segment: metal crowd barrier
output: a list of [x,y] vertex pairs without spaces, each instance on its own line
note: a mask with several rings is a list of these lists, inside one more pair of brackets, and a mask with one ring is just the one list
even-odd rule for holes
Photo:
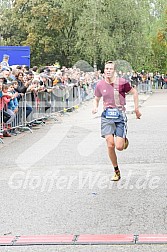
[[138,93],[152,93],[152,82],[140,82],[138,85],[137,90],[138,88]]
[[[51,118],[56,119],[56,115],[60,113],[71,112],[79,106],[83,102],[94,97],[94,92],[90,84],[87,88],[87,90],[81,86],[76,86],[72,84],[65,87],[63,86],[47,88],[47,92],[43,91],[37,91],[35,90],[27,93],[19,99],[19,103],[18,112],[14,114],[12,118],[13,118],[12,122],[8,123],[8,121],[5,123],[3,122],[4,114],[3,110],[0,111],[0,133],[3,133],[5,129],[10,130],[10,131],[19,129],[20,130],[29,130],[32,132],[30,125],[34,123],[38,124],[42,124],[46,119]],[[3,141],[0,137],[0,142],[4,142]],[[0,98],[1,103],[3,98]],[[15,135],[18,133],[14,133]]]
[[[2,137],[3,134],[3,109],[0,109],[0,133]],[[2,105],[2,98],[0,98],[0,108],[4,107]],[[3,143],[3,141],[1,137],[0,139],[0,143]]]

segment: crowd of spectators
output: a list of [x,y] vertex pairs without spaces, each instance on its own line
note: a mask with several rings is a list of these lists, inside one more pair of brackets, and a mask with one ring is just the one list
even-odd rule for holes
[[[90,89],[92,93],[98,81],[104,77],[101,71],[87,72],[82,71],[78,68],[74,67],[68,68],[64,66],[60,67],[51,66],[39,67],[35,66],[31,68],[25,65],[9,66],[8,62],[9,58],[9,55],[4,55],[3,59],[0,65],[0,122],[1,126],[0,133],[0,138],[7,137],[11,136],[10,124],[16,119],[16,115],[19,111],[19,103],[27,93],[31,93],[32,100],[36,99],[38,92],[44,92],[45,96],[44,103],[44,111],[47,112],[47,110],[51,108],[51,104],[49,102],[47,98],[49,94],[53,92],[54,89],[65,89],[66,100],[68,101],[69,93],[68,89],[71,85],[74,87],[81,87],[82,90],[81,97],[83,101],[89,93]],[[139,92],[144,90],[145,91],[151,91],[152,87],[156,89],[160,89],[167,88],[167,76],[164,75],[157,72],[153,73],[149,73],[144,71],[139,72],[126,72],[126,73],[119,71],[118,75],[128,80],[131,84],[133,86],[137,88]],[[25,109],[25,114],[26,120],[33,110],[32,105],[31,105],[26,102]]]
[[[69,93],[68,92],[68,87],[75,86],[79,87],[83,90],[82,95],[82,101],[89,94],[90,89],[92,92],[98,80],[102,78],[102,75],[100,71],[94,72],[85,72],[76,67],[68,68],[64,66],[61,68],[47,66],[39,68],[35,66],[31,68],[25,65],[19,66],[9,66],[7,57],[2,60],[0,67],[0,111],[3,112],[3,121],[1,117],[0,121],[2,126],[2,120],[5,125],[5,128],[1,129],[0,136],[1,138],[6,137],[10,137],[11,135],[10,125],[14,120],[19,110],[19,101],[28,93],[32,94],[31,98],[34,99],[37,92],[44,92],[45,96],[44,106],[45,112],[51,108],[51,104],[47,101],[47,94],[52,93],[54,89],[66,89],[66,99],[68,100]],[[33,109],[31,105],[26,102],[26,119],[32,113]],[[1,115],[2,118],[2,112]]]
[[[129,72],[125,73],[119,72],[119,75],[123,77],[128,80],[131,84],[132,86],[139,87],[140,83],[142,86],[143,84],[148,85],[151,89],[152,91],[152,88],[157,89],[162,89],[167,88],[167,75],[163,74],[158,73],[160,72],[150,73],[143,70],[141,72],[137,72],[133,71],[134,72]],[[140,91],[140,87],[139,90],[137,91]]]

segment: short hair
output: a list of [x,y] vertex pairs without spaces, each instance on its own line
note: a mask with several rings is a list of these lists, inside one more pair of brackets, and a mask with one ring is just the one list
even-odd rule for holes
[[30,69],[28,65],[22,65],[22,68],[26,69],[26,71],[30,71],[28,70]]
[[8,85],[7,84],[3,84],[2,86],[2,90],[4,90],[8,89]]
[[21,70],[21,66],[19,65],[15,67],[17,68],[15,69],[17,69]]
[[33,66],[32,70],[35,72],[39,69],[38,68],[37,66]]
[[104,64],[114,64],[114,61],[108,61]]
[[110,60],[106,62],[105,65],[106,66],[108,64],[113,64],[114,65],[114,69],[116,69],[116,65],[115,61],[112,61]]
[[15,80],[14,79],[11,83],[12,85],[17,84],[19,83]]

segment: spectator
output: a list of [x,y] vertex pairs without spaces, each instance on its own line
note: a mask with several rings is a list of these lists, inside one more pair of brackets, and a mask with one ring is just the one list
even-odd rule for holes
[[10,68],[5,67],[3,68],[2,69],[2,73],[4,77],[4,82],[5,84],[10,83],[12,79],[10,77],[11,71],[10,73]]
[[[6,110],[7,110],[8,103],[10,100],[11,96],[7,94],[8,88],[9,87],[5,84],[3,84],[2,87],[2,97],[0,101],[0,111],[3,111],[3,121],[5,124],[10,120],[11,116]],[[6,137],[11,137],[11,136],[7,129],[4,126],[3,136]]]
[[138,76],[136,72],[135,71],[132,75],[131,79],[131,83],[133,87],[137,87],[138,85]]
[[9,55],[5,54],[3,55],[3,59],[1,63],[1,66],[2,70],[4,66],[5,67],[9,68],[9,62],[8,64],[9,59]]
[[154,87],[156,89],[158,89],[159,85],[159,81],[160,75],[158,72],[156,72],[153,77]]
[[12,117],[5,123],[10,124],[14,121],[14,120],[16,116],[16,114],[18,111],[18,102],[17,98],[18,94],[19,93],[15,92],[14,87],[14,82],[10,82],[12,83],[8,85],[8,94],[11,94],[11,98],[9,102],[8,101],[7,109],[7,113]]
[[34,75],[37,75],[38,74],[37,70],[38,72],[38,67],[37,66],[33,66],[32,71]]
[[26,93],[27,88],[28,87],[24,85],[24,80],[23,79],[24,75],[22,71],[18,71],[16,75],[15,76],[16,80],[18,84],[18,86],[16,90],[17,92],[21,94],[21,93],[24,94]]
[[1,89],[2,91],[2,84],[4,84],[4,78],[5,80],[3,73],[0,73],[0,77]]
[[25,65],[24,64],[21,68],[22,71],[24,72],[28,72],[29,70],[29,66]]
[[22,67],[23,66],[18,65],[17,67],[16,65],[16,69],[21,71]]
[[[24,82],[23,77],[23,72],[19,71],[16,75],[16,80],[18,84],[17,89],[15,86],[15,91],[19,93],[18,100],[20,100],[22,96],[26,93],[27,89],[31,82],[31,80]],[[26,105],[26,119],[29,116],[32,111],[32,107],[27,104]]]
[[27,71],[29,72],[25,72],[25,78],[26,76],[25,80],[30,82],[31,81],[33,80],[34,76],[33,72],[31,71]]
[[45,112],[49,109],[51,108],[51,103],[49,102],[51,97],[50,94],[52,91],[53,90],[48,87],[52,87],[51,86],[48,75],[44,74],[46,73],[41,73],[40,76],[40,86],[42,86],[43,90],[46,93],[43,95],[44,101],[44,106]]

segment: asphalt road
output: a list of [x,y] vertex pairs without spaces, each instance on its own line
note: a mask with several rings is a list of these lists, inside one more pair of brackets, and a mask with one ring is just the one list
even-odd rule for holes
[[[118,153],[119,164],[122,174],[122,179],[117,183],[110,181],[113,171],[112,167],[108,158],[105,140],[100,137],[100,112],[95,115],[91,115],[92,101],[87,102],[74,112],[60,118],[59,122],[49,121],[38,129],[34,129],[34,133],[27,132],[11,139],[5,139],[5,144],[0,146],[0,196],[1,201],[0,208],[0,236],[7,235],[41,235],[64,234],[167,234],[167,150],[166,146],[167,138],[167,118],[166,114],[167,106],[167,90],[160,90],[151,95],[141,106],[142,119],[138,121],[132,113],[128,113],[128,136],[130,144],[127,150]],[[105,252],[109,251],[144,252],[167,252],[167,245],[155,245],[123,245],[107,246],[103,245],[83,246],[39,246],[17,247],[0,247],[0,251],[43,251],[74,251],[79,252],[96,251]]]

